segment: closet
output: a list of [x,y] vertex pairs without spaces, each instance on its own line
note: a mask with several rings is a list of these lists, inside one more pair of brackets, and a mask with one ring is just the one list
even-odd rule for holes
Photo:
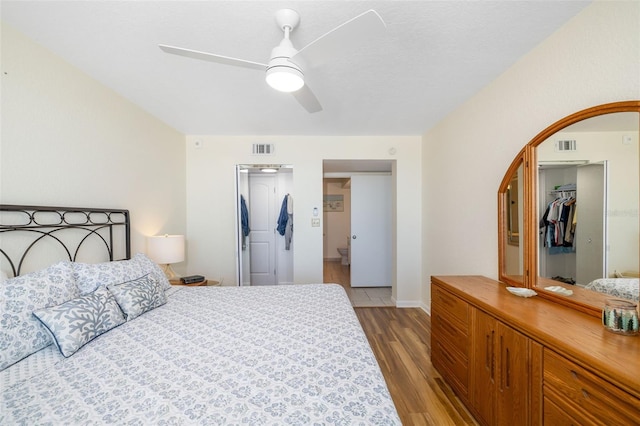
[[237,281],[242,286],[293,284],[293,255],[294,251],[292,226],[293,214],[287,216],[287,224],[283,228],[280,217],[284,200],[289,196],[292,208],[294,203],[293,184],[293,167],[285,165],[272,165],[268,168],[260,165],[236,165],[236,195]]
[[585,163],[568,165],[540,162],[538,207],[539,217],[539,260],[540,276],[572,284],[586,284],[596,279],[606,276],[606,210],[607,202],[606,187],[607,183],[606,162],[596,163]]

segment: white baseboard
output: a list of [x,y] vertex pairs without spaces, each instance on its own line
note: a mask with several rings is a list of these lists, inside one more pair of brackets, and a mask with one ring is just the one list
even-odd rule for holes
[[426,312],[429,316],[431,316],[430,307],[427,305],[419,301],[399,301],[393,298],[392,299],[393,302],[397,308],[419,308]]
[[412,308],[421,307],[421,305],[420,301],[414,301],[410,300],[406,301],[402,301],[394,300],[396,307],[401,308]]

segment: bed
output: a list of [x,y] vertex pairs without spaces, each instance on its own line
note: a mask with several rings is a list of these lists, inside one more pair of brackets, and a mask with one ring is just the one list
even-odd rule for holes
[[595,291],[619,298],[637,301],[639,301],[639,295],[640,287],[639,285],[640,279],[636,278],[601,278],[590,282],[584,288]]
[[[70,258],[0,283],[0,302],[10,314],[17,309],[15,301],[26,298],[21,313],[28,313],[26,321],[35,321],[42,329],[35,330],[34,351],[16,361],[25,351],[24,345],[12,348],[5,335],[11,335],[11,322],[0,318],[0,385],[3,389],[0,399],[0,424],[370,424],[393,425],[401,424],[378,364],[344,291],[339,285],[319,284],[264,287],[171,287],[159,267],[140,253],[127,257],[128,234],[123,259],[91,263],[81,262],[72,255],[78,250],[63,250]],[[89,332],[78,332],[77,319],[96,318]],[[5,233],[10,227],[3,223],[0,228],[0,254],[7,258]],[[89,239],[108,242],[109,238],[95,236],[95,232],[108,232],[100,222],[101,231],[91,231]],[[95,314],[96,309],[102,314],[82,316],[85,311]],[[73,222],[74,232],[84,225]],[[31,289],[18,296],[20,288]]]

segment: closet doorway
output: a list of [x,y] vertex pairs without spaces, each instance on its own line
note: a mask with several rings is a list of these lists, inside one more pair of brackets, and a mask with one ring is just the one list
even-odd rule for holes
[[[292,209],[293,167],[285,165],[244,165],[236,165],[236,202],[237,270],[237,281],[240,286],[248,286],[288,284],[293,283],[293,242],[287,243],[286,236],[281,235],[278,230],[280,211],[286,198]],[[287,222],[293,222],[293,215],[288,215]]]
[[[607,175],[607,161],[598,162],[576,161],[574,165],[559,163],[540,161],[538,173],[540,219],[554,201],[565,198],[574,200],[578,211],[573,246],[563,247],[549,247],[546,227],[540,229],[539,254],[539,267],[541,276],[549,278],[557,277],[581,284],[586,284],[596,279],[608,276],[607,253]],[[563,190],[567,184],[572,185],[571,190]]]

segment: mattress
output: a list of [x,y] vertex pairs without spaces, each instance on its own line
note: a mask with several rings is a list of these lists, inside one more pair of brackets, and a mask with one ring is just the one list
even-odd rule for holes
[[637,301],[639,300],[639,284],[640,280],[637,278],[601,278],[593,281],[586,285],[585,288],[602,293],[621,298]]
[[64,358],[48,347],[5,370],[0,378],[3,388],[0,403],[0,424],[259,424],[369,424],[396,425],[401,423],[374,355],[343,289],[338,285],[311,284],[304,285],[261,287],[185,287],[169,290],[167,303],[96,338],[71,357]]

